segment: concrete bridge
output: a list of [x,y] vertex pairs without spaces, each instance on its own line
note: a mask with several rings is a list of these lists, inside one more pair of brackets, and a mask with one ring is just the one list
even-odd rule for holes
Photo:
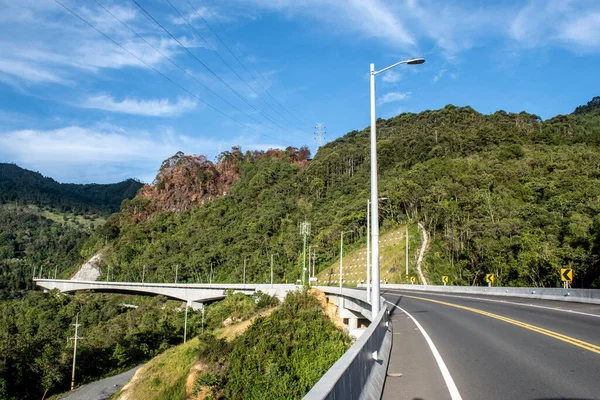
[[111,282],[43,279],[34,279],[37,286],[47,290],[57,289],[63,293],[72,293],[77,291],[88,290],[98,292],[161,295],[174,299],[186,301],[188,305],[196,309],[201,308],[203,303],[224,298],[227,291],[239,292],[251,295],[258,291],[283,299],[288,292],[298,289],[296,285],[290,284],[228,284],[218,283],[208,284],[170,283]]

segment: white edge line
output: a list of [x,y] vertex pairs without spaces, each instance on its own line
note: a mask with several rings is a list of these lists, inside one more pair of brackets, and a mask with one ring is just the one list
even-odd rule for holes
[[387,303],[397,308],[406,314],[415,324],[422,334],[430,348],[437,363],[452,399],[453,400],[463,400],[450,373],[435,345],[428,334],[414,317],[402,308],[388,301]]
[[410,291],[399,289],[387,289],[387,291],[401,291],[404,293],[413,293],[426,294],[436,296],[446,297],[467,299],[499,303],[530,307],[550,310],[559,312],[563,312],[593,317],[600,318],[600,315],[571,310],[552,307],[532,304],[530,303],[522,303],[514,302],[503,300],[492,299],[477,297],[460,295],[456,294],[448,294],[436,292],[420,291]]

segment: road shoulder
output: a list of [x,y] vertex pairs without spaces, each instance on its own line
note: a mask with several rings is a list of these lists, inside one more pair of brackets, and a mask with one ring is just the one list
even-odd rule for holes
[[451,399],[450,395],[437,363],[422,333],[409,316],[396,307],[388,305],[393,326],[393,343],[388,370],[388,375],[385,382],[382,399],[421,399],[425,400],[432,399]]

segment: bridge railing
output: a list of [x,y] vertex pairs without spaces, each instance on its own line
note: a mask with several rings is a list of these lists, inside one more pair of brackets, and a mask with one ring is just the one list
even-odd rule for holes
[[383,390],[392,343],[392,326],[389,322],[389,313],[384,299],[380,297],[381,305],[379,315],[372,317],[370,311],[370,304],[367,300],[365,291],[354,289],[343,289],[341,294],[338,288],[326,287],[317,287],[331,298],[337,298],[340,306],[349,301],[363,310],[362,314],[372,321],[365,331],[334,365],[324,375],[304,398],[305,400],[324,399],[363,399],[374,398],[379,399]]
[[[390,289],[397,289],[417,291],[422,291],[479,295],[488,295],[510,297],[515,297],[573,302],[596,304],[600,304],[600,289],[548,288],[524,287],[492,287],[470,286],[417,285],[397,284],[381,284],[381,290]],[[359,285],[360,288],[365,285]]]

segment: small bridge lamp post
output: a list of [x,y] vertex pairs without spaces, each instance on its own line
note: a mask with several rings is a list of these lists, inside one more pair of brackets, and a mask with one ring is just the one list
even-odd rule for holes
[[376,72],[375,67],[373,63],[370,64],[370,97],[371,119],[370,146],[371,170],[371,218],[374,223],[371,230],[372,251],[371,258],[371,263],[373,271],[372,276],[373,280],[371,305],[373,318],[379,313],[380,282],[379,259],[379,242],[378,187],[377,164],[376,135],[375,77],[376,75],[402,64],[415,65],[425,63],[425,58],[417,58],[398,62]]

